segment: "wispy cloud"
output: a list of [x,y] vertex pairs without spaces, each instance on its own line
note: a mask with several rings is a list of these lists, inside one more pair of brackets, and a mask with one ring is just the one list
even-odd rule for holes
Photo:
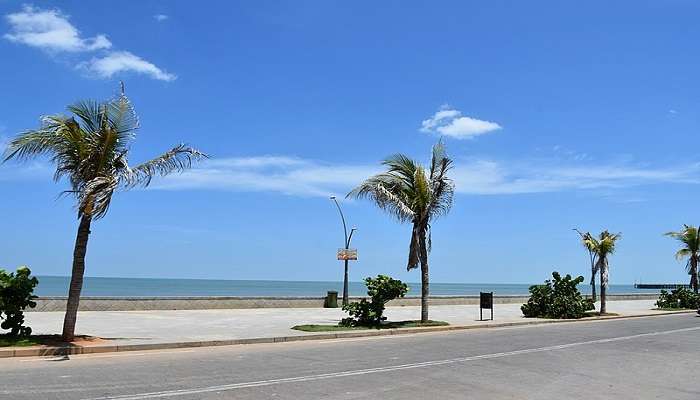
[[480,195],[540,193],[622,188],[655,184],[699,184],[697,177],[700,170],[700,163],[658,169],[636,165],[615,163],[604,165],[577,164],[563,165],[546,160],[540,160],[500,162],[480,159],[458,163],[453,173],[457,192]]
[[327,196],[331,194],[343,194],[350,188],[381,169],[376,165],[337,165],[285,156],[258,156],[234,158],[213,159],[196,168],[177,175],[172,175],[154,184],[154,188],[171,190],[186,189],[210,189],[259,192],[275,192],[289,195],[312,196]]
[[462,115],[460,111],[453,108],[448,105],[443,105],[434,115],[427,119],[422,121],[420,131],[427,133],[436,133],[458,139],[466,139],[485,134],[502,128],[499,124]]
[[[594,164],[574,163],[562,163],[558,160],[527,160],[502,162],[485,159],[464,159],[458,161],[452,173],[458,193],[473,195],[506,195],[622,188],[655,184],[699,184],[697,177],[700,172],[700,163],[658,169],[627,163]],[[382,170],[378,164],[341,165],[284,156],[251,157],[214,159],[199,167],[181,174],[168,177],[156,184],[155,188],[172,190],[189,189],[204,189],[284,193],[288,195],[317,196],[346,193],[363,180]]]
[[46,10],[24,5],[21,11],[4,16],[12,29],[2,37],[8,40],[44,50],[52,54],[97,52],[97,56],[90,60],[77,63],[79,69],[89,71],[92,75],[102,78],[112,78],[115,74],[128,73],[142,74],[158,80],[171,81],[177,77],[163,70],[152,63],[127,51],[111,51],[113,45],[105,34],[98,34],[92,37],[82,37],[80,31],[69,21],[69,17],[57,9]]
[[111,52],[102,57],[94,58],[88,62],[79,64],[78,68],[87,70],[103,78],[110,78],[117,74],[125,72],[132,72],[147,75],[154,79],[166,81],[176,80],[176,76],[161,69],[152,63],[145,60],[127,51],[120,51],[118,52]]
[[156,14],[155,16],[154,14],[154,19],[158,22],[162,22],[170,18],[168,17],[170,16],[163,14]]
[[2,134],[4,130],[2,126],[0,126],[0,158],[4,154],[7,147],[9,143],[10,138]]

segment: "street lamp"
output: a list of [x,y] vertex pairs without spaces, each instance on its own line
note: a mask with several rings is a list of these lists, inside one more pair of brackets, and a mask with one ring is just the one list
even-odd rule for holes
[[[341,208],[335,196],[331,196],[330,198],[335,204],[339,212],[343,226],[345,239],[344,244],[346,252],[349,248],[353,233],[357,230],[354,226],[348,234],[346,222]],[[345,257],[344,262],[344,274],[343,291],[342,304],[346,306],[349,302],[348,297],[348,259],[349,258]]]

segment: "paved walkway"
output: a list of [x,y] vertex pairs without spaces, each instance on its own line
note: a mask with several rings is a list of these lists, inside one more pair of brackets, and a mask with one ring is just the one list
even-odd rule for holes
[[[171,343],[175,342],[241,339],[304,335],[309,333],[289,329],[296,324],[336,324],[345,314],[339,309],[299,309],[286,308],[280,309],[191,310],[167,311],[79,312],[76,333],[114,339],[113,344]],[[453,325],[476,325],[489,323],[479,321],[479,308],[472,305],[451,305],[447,306],[431,306],[430,311],[431,319],[446,321]],[[61,331],[63,312],[34,312],[25,314],[28,325],[32,327],[35,334],[55,334]],[[645,300],[608,302],[608,311],[622,315],[637,315],[659,312],[651,310],[655,301]],[[524,320],[520,311],[520,304],[495,304],[494,322],[515,322]],[[420,307],[389,307],[386,314],[391,321],[420,319]]]

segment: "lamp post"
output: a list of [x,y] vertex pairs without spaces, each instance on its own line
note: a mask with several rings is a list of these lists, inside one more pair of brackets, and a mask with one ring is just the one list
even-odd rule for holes
[[[351,240],[353,234],[356,229],[355,227],[352,228],[349,234],[348,234],[346,222],[341,208],[335,196],[331,196],[330,198],[335,204],[339,212],[343,226],[344,232],[344,236],[345,240],[344,242],[345,250],[349,249]],[[344,275],[343,290],[342,305],[346,305],[349,303],[348,296],[348,261],[347,257],[344,261]]]

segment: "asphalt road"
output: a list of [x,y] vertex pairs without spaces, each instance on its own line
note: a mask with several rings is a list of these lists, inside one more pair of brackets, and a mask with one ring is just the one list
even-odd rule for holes
[[467,399],[700,399],[700,318],[693,314],[620,320],[540,325],[536,326],[384,337],[146,352],[84,355],[67,358],[20,358],[0,360],[0,399],[253,399]]

